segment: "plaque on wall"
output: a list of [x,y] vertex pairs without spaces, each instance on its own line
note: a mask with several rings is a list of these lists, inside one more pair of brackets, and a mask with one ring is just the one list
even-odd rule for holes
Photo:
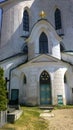
[[58,101],[58,105],[63,105],[63,96],[61,95],[57,95]]

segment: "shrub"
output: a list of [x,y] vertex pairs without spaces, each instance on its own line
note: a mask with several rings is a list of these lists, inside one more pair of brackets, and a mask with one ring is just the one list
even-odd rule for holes
[[7,95],[6,84],[4,78],[4,72],[2,68],[0,66],[0,111],[5,110],[7,106]]

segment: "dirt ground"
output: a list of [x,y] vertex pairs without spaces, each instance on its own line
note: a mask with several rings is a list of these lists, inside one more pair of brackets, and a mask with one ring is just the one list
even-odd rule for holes
[[[54,117],[44,117],[45,120],[48,125],[49,126],[43,130],[46,130],[73,130],[73,109],[61,109],[59,110],[53,110],[52,112],[54,115]],[[9,125],[7,126],[2,129],[0,129],[1,130],[42,130],[44,129],[42,128],[37,129],[39,128],[34,129],[36,128],[32,129],[30,126],[30,128],[22,127],[20,125],[20,127],[16,125]],[[25,127],[25,124],[23,121],[24,125]],[[39,119],[41,119],[40,116]],[[31,123],[31,120],[30,121]]]
[[56,116],[49,118],[47,118],[46,121],[48,121],[49,126],[49,130],[73,130],[73,109],[64,109],[60,110],[55,110],[51,112]]

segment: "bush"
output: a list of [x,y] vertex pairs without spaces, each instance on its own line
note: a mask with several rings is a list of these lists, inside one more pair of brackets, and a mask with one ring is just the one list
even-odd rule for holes
[[2,68],[0,66],[0,111],[5,110],[7,106],[7,95],[6,84],[4,78],[4,72]]

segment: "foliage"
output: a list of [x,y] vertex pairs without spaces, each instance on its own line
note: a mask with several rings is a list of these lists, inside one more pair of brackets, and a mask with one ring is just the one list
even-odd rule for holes
[[0,111],[5,110],[7,105],[7,101],[6,94],[7,94],[5,81],[4,78],[4,72],[2,68],[0,68]]

